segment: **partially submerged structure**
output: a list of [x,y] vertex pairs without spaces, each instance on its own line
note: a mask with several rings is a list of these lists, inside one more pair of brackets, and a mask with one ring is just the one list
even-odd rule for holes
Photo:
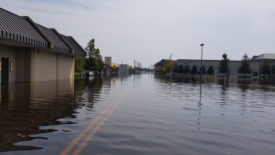
[[73,37],[63,35],[54,29],[47,28],[34,22],[30,17],[19,16],[4,9],[0,8],[0,77],[0,83],[4,84],[12,82],[22,82],[41,81],[65,79],[74,79],[74,66],[76,56],[85,56],[85,52],[81,46],[75,41]]
[[[259,76],[260,72],[260,67],[261,63],[265,60],[268,60],[272,65],[275,64],[275,54],[269,53],[270,54],[265,53],[257,56],[253,56],[251,60],[250,58],[249,64],[250,62],[251,74],[255,78],[257,78]],[[175,61],[175,62],[177,66],[182,66],[180,67],[184,68],[187,66],[191,67],[190,68],[190,69],[194,66],[196,66],[199,70],[200,66],[201,60],[195,59],[179,59]],[[203,65],[206,71],[208,70],[210,66],[213,68],[213,74],[217,76],[219,76],[219,70],[220,60],[203,60],[202,63],[202,67]],[[229,60],[230,75],[233,76],[238,76],[238,70],[241,65],[241,60]]]

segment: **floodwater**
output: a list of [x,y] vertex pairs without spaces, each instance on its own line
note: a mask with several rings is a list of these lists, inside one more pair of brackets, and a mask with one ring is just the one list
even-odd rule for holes
[[133,76],[104,79],[99,79],[68,81],[60,81],[38,82],[30,84],[14,84],[7,86],[1,86],[0,123],[0,154],[92,154],[99,155],[109,154],[126,155],[143,154],[168,154],[204,154],[208,155],[237,154],[258,154],[271,155],[275,154],[275,90],[272,86],[250,85],[235,85],[225,86],[213,83],[203,84],[188,83],[180,81],[171,81],[149,74],[142,74]]

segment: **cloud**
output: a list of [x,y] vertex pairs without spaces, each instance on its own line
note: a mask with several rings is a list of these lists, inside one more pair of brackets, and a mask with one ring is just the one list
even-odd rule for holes
[[275,3],[271,0],[196,0],[99,0],[60,0],[56,1],[52,0],[47,1],[37,0],[24,0],[0,1],[0,5],[6,9],[21,15],[27,15],[33,18],[36,22],[49,27],[54,27],[62,33],[74,36],[84,47],[90,38],[95,38],[97,46],[105,56],[112,56],[114,61],[118,63],[122,61],[131,64],[133,63],[133,59],[140,61],[146,66],[150,65],[162,58],[168,58],[171,53],[174,53],[174,58],[200,58],[200,49],[199,45],[202,41],[206,44],[205,49],[205,58],[214,59],[220,58],[223,52],[227,52],[231,59],[240,59],[243,53],[247,53],[251,56],[263,52],[274,52],[275,48],[274,41],[275,23],[274,19],[275,15]]

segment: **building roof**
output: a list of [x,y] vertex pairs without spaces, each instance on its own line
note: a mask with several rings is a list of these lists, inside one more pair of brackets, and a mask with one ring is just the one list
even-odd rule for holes
[[13,40],[22,42],[33,46],[46,47],[48,46],[48,43],[45,38],[43,38],[37,30],[24,18],[5,10],[1,8],[0,9],[0,38],[10,39]]
[[0,43],[14,46],[25,47],[36,48],[48,50],[56,52],[62,54],[77,56],[85,56],[85,52],[83,48],[71,37],[66,36],[61,34],[54,29],[50,29],[36,23],[32,21],[32,19],[28,17],[22,17],[1,8],[0,9]]
[[64,38],[64,40],[70,44],[74,51],[75,55],[81,56],[85,56],[85,52],[81,52],[84,51],[82,48],[73,37],[69,36],[60,35]]
[[46,34],[53,43],[53,48],[61,52],[66,53],[70,53],[70,47],[67,47],[69,46],[65,44],[60,37],[55,31],[54,29],[50,29],[38,24],[37,24],[42,31]]
[[265,53],[257,56],[253,56],[252,60],[262,60],[266,59],[271,60],[275,60],[275,54],[273,53]]

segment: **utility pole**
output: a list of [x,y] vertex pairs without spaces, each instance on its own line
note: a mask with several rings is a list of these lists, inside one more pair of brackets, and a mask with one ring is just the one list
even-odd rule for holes
[[203,54],[203,48],[204,44],[202,44],[204,43],[200,44],[201,48],[201,56],[200,69],[200,85],[202,82],[202,68]]

